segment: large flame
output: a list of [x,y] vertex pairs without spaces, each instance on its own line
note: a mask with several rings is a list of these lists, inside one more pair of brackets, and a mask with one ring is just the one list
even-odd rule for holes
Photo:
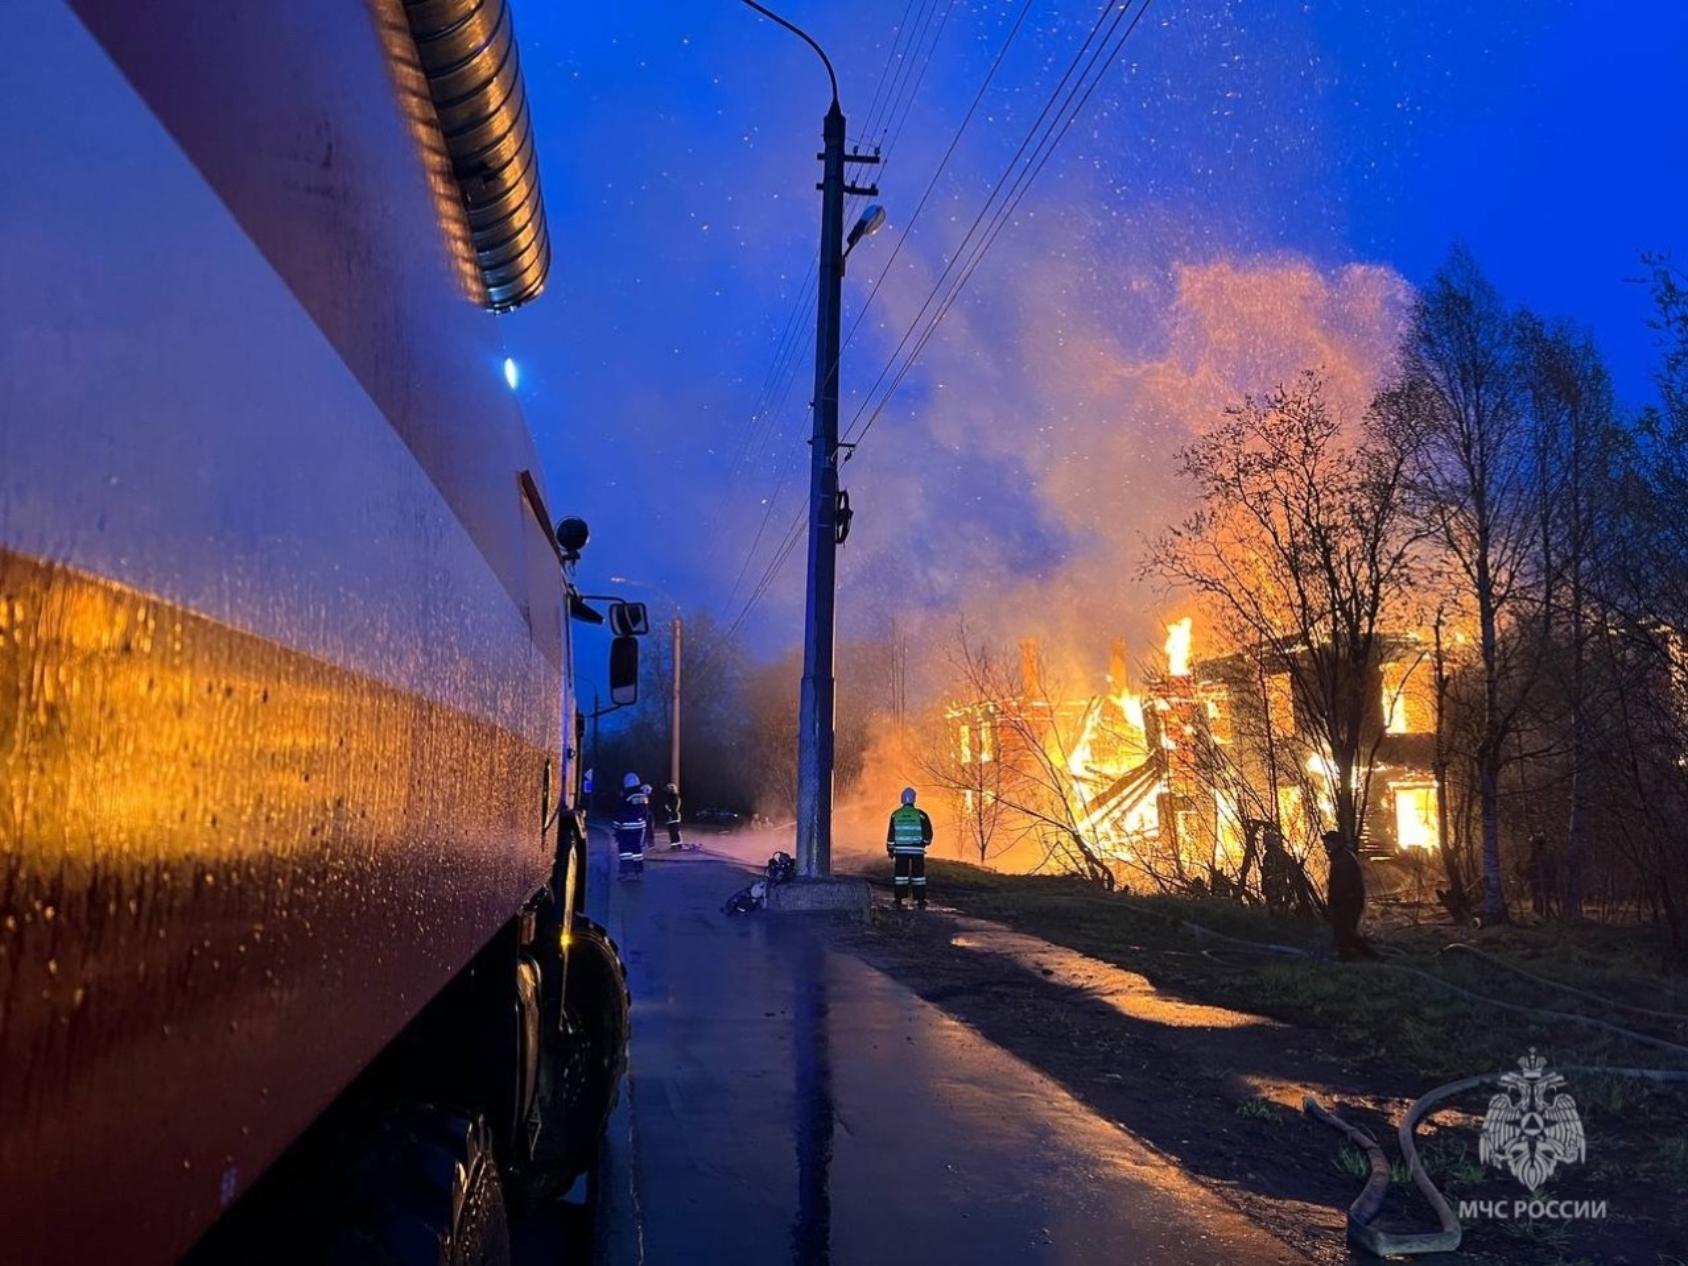
[[1190,675],[1190,661],[1192,638],[1192,618],[1186,616],[1168,626],[1164,648],[1168,663],[1169,676],[1183,677]]

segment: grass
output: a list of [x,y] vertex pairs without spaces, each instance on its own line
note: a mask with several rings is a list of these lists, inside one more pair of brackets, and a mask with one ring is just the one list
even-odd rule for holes
[[[1189,931],[1189,922],[1240,940],[1289,945],[1324,956],[1330,936],[1322,926],[1282,920],[1228,902],[1151,896],[1115,897],[1077,879],[1002,874],[930,858],[928,872],[935,900],[1141,974],[1175,996],[1287,1021],[1365,1077],[1380,1094],[1409,1097],[1456,1078],[1510,1070],[1533,1047],[1554,1067],[1688,1067],[1688,1059],[1551,1017],[1523,1014],[1452,993],[1439,980],[1497,1001],[1590,1015],[1687,1045],[1688,1030],[1536,983],[1470,955],[1440,952],[1455,940],[1542,977],[1637,1006],[1688,1014],[1683,981],[1658,974],[1659,942],[1647,929],[1581,927],[1458,929],[1425,925],[1367,929],[1386,954],[1384,963],[1338,963],[1328,959],[1260,955]],[[1588,1160],[1571,1175],[1581,1191],[1622,1193],[1636,1212],[1679,1226],[1674,1193],[1688,1186],[1688,1087],[1659,1085],[1597,1072],[1566,1074],[1590,1140]],[[1449,1198],[1496,1189],[1511,1179],[1478,1161],[1475,1121],[1444,1117],[1420,1127],[1420,1157]],[[1587,1232],[1551,1222],[1496,1222],[1479,1236],[1510,1262],[1526,1250],[1530,1259],[1570,1266],[1588,1260]],[[1287,1111],[1268,1100],[1254,1099],[1235,1104],[1235,1117],[1267,1127],[1285,1124]],[[1344,1143],[1328,1163],[1356,1183],[1370,1175],[1365,1151]],[[1404,1163],[1392,1156],[1392,1183],[1410,1182]],[[1482,1114],[1480,1094],[1462,1100],[1464,1112]],[[1688,1266],[1688,1261],[1659,1254],[1656,1266]],[[1481,1243],[1473,1245],[1473,1260],[1487,1260]],[[1399,969],[1404,966],[1429,974],[1428,980]]]
[[1675,1136],[1662,1139],[1659,1143],[1649,1168],[1664,1181],[1674,1184],[1679,1188],[1688,1188],[1688,1138]]
[[[1370,1162],[1366,1152],[1350,1143],[1344,1143],[1340,1147],[1333,1163],[1340,1172],[1362,1183],[1370,1177]],[[1394,1185],[1405,1185],[1411,1182],[1410,1169],[1403,1160],[1396,1160],[1391,1163],[1389,1182]]]
[[1283,1124],[1284,1116],[1283,1111],[1276,1104],[1269,1100],[1257,1098],[1238,1103],[1234,1113],[1240,1118],[1247,1120],[1257,1120],[1273,1125]]
[[1350,1143],[1345,1143],[1340,1146],[1333,1163],[1339,1171],[1358,1181],[1363,1181],[1369,1176],[1370,1170],[1369,1158],[1364,1151]]
[[[1331,1032],[1361,1056],[1405,1064],[1430,1084],[1476,1073],[1509,1069],[1533,1046],[1555,1064],[1668,1065],[1670,1056],[1595,1031],[1482,1005],[1383,964],[1257,957],[1221,942],[1197,938],[1183,924],[1193,923],[1235,938],[1323,952],[1329,936],[1319,925],[1279,919],[1231,902],[1173,897],[1116,897],[1078,879],[1001,874],[965,864],[931,859],[927,865],[935,894],[969,914],[990,918],[1134,971],[1204,1001],[1257,1011]],[[1503,928],[1461,934],[1484,950],[1535,973],[1585,988],[1649,998],[1651,1007],[1669,1008],[1675,995],[1671,983],[1645,974],[1651,939],[1632,930]],[[1596,1012],[1598,1006],[1540,986],[1468,956],[1435,954],[1454,936],[1448,927],[1394,929],[1378,940],[1400,952],[1397,961],[1482,995],[1533,1006]],[[1632,1082],[1606,1077],[1589,1091],[1614,1113],[1643,1091]],[[1602,1016],[1618,1024],[1639,1024],[1616,1011]]]

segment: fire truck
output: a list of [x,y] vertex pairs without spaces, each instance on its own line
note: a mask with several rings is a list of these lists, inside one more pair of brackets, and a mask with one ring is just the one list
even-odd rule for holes
[[[600,617],[572,587],[586,526],[554,515],[501,343],[500,315],[539,296],[552,258],[513,15],[505,0],[147,0],[6,0],[8,157],[0,198],[0,1262],[27,1266],[178,1261],[499,1262],[507,1255],[507,1210],[561,1194],[591,1167],[624,1069],[628,1003],[618,950],[586,914],[586,842],[571,627]],[[612,656],[612,698],[636,690],[636,645]]]

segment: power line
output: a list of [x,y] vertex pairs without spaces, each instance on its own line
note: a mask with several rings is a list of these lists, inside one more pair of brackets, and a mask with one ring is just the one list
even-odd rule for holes
[[1065,87],[1100,31],[1114,5],[1111,1],[1102,8],[1095,22],[1002,172],[996,179],[959,245],[932,286],[921,306],[868,391],[850,424],[853,428],[874,393],[892,370],[919,324],[958,262],[966,256],[975,236],[1006,181],[1049,116],[1057,98]]
[[[953,155],[967,126],[974,114],[1028,13],[1032,0],[1026,0],[962,120],[958,126],[913,216],[905,227],[886,269],[881,274],[851,329],[852,338],[856,329],[906,240],[915,220],[928,201],[939,177]],[[789,553],[803,523],[803,516],[800,512],[789,531],[764,570],[746,603],[735,618],[733,625],[735,629],[741,625],[751,610],[766,592]],[[1028,140],[1047,115],[1049,106],[1071,76],[1073,68],[1082,59],[1084,50],[1093,42],[1108,14],[1110,7],[1104,7],[1079,51],[1051,94],[1050,99],[1028,133]],[[748,569],[756,547],[764,535],[775,504],[770,500],[752,545],[733,587],[734,598]],[[883,381],[890,365],[902,350],[913,330],[913,324],[899,343],[886,367],[880,374],[869,394]],[[981,219],[1007,174],[1007,170],[997,181],[980,212]],[[1009,171],[1024,151],[1027,143],[1024,139],[1009,165]],[[915,326],[930,305],[931,295],[915,317]],[[971,238],[980,220],[976,219],[964,242]],[[934,286],[934,294],[948,273],[948,268]],[[852,426],[861,415],[859,409],[852,421]],[[733,605],[730,597],[727,606]]]
[[[817,270],[811,267],[783,327],[774,353],[729,465],[728,478],[733,479],[743,465],[756,463],[768,439],[778,432],[774,417],[784,408],[797,374],[801,354],[813,346],[814,329],[799,318],[812,306]],[[888,128],[898,94],[892,84],[901,79],[905,63],[922,44],[938,0],[907,0],[876,82],[873,100],[867,114],[863,135],[870,135],[880,121],[881,104],[890,107],[884,117]],[[791,473],[790,466],[782,466],[759,527],[726,602],[730,608],[766,529],[770,515]],[[909,18],[917,2],[923,4],[924,21],[911,25]],[[938,42],[935,38],[918,73],[921,80]],[[787,23],[757,5],[751,6],[789,27]],[[948,0],[945,22],[956,0]],[[898,54],[908,34],[909,38],[901,60]]]
[[906,0],[902,16],[895,28],[895,33],[875,85],[874,95],[864,119],[864,125],[859,135],[864,138],[871,135],[879,116],[879,111],[885,89],[889,80],[898,49],[909,24],[909,18],[916,0]]
[[[895,120],[899,139],[915,98],[953,10],[955,0],[948,0],[936,33],[928,47],[925,43],[926,34],[937,11],[938,0],[924,4],[915,27],[909,27],[908,19],[916,0],[906,0],[903,19],[881,72],[863,135],[871,135],[881,101],[887,105],[884,121],[887,133]],[[782,352],[777,350],[774,364],[765,383],[766,392],[759,395],[758,406],[753,412],[742,443],[730,468],[730,476],[747,459],[753,460],[760,452],[761,444],[776,430],[771,421],[766,426],[760,425],[782,406],[795,376],[795,355],[786,357],[792,367],[787,374],[784,390],[777,405],[772,400],[775,379],[781,367]],[[730,591],[726,606],[731,608],[767,528],[770,519],[791,472],[790,466],[782,466],[773,493],[768,499],[762,518]],[[928,195],[960,139],[960,134],[972,116],[1006,50],[1006,44],[1012,41],[1012,33],[993,64],[944,157],[927,190]],[[887,74],[895,60],[905,29],[913,32],[902,60],[897,66],[890,91],[885,93]],[[862,309],[857,314],[849,332],[851,338],[877,293],[884,276],[882,272]],[[927,49],[914,75],[904,75],[905,64],[924,45]],[[813,293],[812,280],[800,293],[798,303],[800,308],[805,298]],[[1014,27],[1016,33],[1032,0],[1026,0]],[[812,345],[813,331],[800,345],[794,340],[790,346],[807,348]],[[786,323],[789,332],[798,311],[796,307]],[[898,252],[909,230],[905,227],[897,247]],[[909,222],[910,227],[919,213],[919,208]],[[882,163],[889,153],[883,153]]]
[[[1135,1],[1109,2],[1103,9],[1015,152],[992,187],[959,246],[933,286],[851,421],[852,429],[918,327],[958,262],[963,261],[960,273],[939,302],[936,311],[893,376],[892,381],[855,436],[847,461],[880,415],[988,253],[1012,215],[1137,28],[1152,0],[1142,0],[1122,33],[1115,37]],[[800,511],[728,631],[729,640],[771,586],[800,536],[805,517]],[[942,160],[915,214],[924,206],[1031,4],[1027,0]],[[1001,202],[996,197],[1018,165],[1019,169]],[[773,509],[771,501],[756,539],[762,538]],[[899,252],[915,217],[911,218],[891,259]],[[872,293],[852,328],[852,335],[873,298]],[[973,242],[982,223],[986,230]]]
[[[985,257],[1025,195],[1138,26],[1152,0],[1142,0],[1120,37],[1108,46],[1131,7],[1132,0],[1120,4],[1114,20],[1055,113],[1055,118],[1033,146],[1032,154],[1012,184],[1007,197],[998,205],[990,222],[956,280],[877,404],[850,442],[858,445],[888,404],[908,372]],[[888,370],[958,259],[963,258],[974,230],[989,209],[1001,182],[1017,164],[1025,150],[1024,141],[992,191],[958,251],[935,284],[886,366]],[[1058,95],[1091,42],[1108,10],[1115,6],[1108,5],[1050,99]],[[878,384],[877,380],[850,423],[854,429]],[[1027,141],[1049,114],[1047,103]],[[1092,75],[1099,58],[1102,66]]]
[[1013,23],[934,171],[913,212],[905,223],[890,255],[878,274],[867,298],[857,312],[844,340],[840,355],[847,349],[905,245],[956,150],[964,134],[1022,26],[1035,0],[1025,0]]
[[[918,93],[954,8],[955,0],[948,0],[935,34],[917,73],[911,79],[911,85],[902,103],[900,119],[895,110],[887,118],[896,120],[895,124],[887,123],[888,139],[884,145],[883,160],[888,161],[901,136]],[[882,164],[879,176],[883,180],[884,172]]]

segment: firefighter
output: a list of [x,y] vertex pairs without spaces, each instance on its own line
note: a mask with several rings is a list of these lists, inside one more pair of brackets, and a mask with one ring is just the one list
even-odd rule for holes
[[1359,932],[1359,925],[1364,912],[1365,890],[1363,871],[1357,854],[1339,831],[1326,831],[1322,838],[1329,860],[1329,872],[1327,892],[1327,912],[1339,958],[1345,961],[1377,958],[1376,953]]
[[684,847],[682,836],[682,804],[676,783],[667,784],[658,804],[667,829],[670,851],[678,851]]
[[1288,852],[1280,828],[1274,823],[1264,822],[1260,834],[1263,851],[1260,864],[1262,893],[1269,913],[1275,916],[1287,916],[1295,903],[1296,866]]
[[623,780],[623,791],[615,813],[614,830],[618,854],[618,873],[621,878],[637,878],[643,874],[644,846],[650,827],[650,803],[648,794],[636,773],[628,771]]
[[893,886],[895,907],[902,908],[905,896],[912,892],[917,909],[926,909],[927,895],[925,868],[925,852],[933,837],[933,828],[929,816],[915,805],[916,793],[913,788],[905,788],[901,795],[901,806],[890,815],[887,838],[887,850],[893,861]]

